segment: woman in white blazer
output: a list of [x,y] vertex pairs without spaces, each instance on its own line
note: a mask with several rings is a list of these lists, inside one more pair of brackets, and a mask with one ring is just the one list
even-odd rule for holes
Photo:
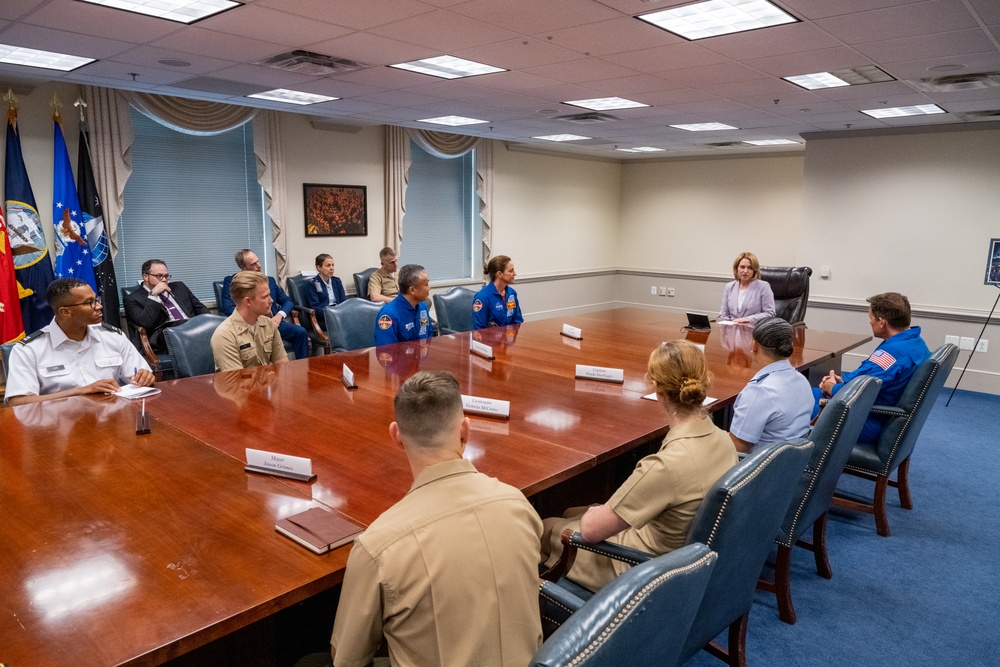
[[772,289],[766,281],[760,280],[760,265],[756,256],[749,252],[742,252],[733,263],[733,272],[736,279],[725,286],[719,319],[739,324],[753,324],[762,319],[775,316],[775,305]]

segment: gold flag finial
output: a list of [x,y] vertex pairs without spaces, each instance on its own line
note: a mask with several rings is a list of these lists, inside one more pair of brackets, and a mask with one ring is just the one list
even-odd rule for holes
[[53,120],[61,123],[61,113],[60,111],[63,105],[59,99],[57,94],[54,94],[52,99],[50,102],[50,106],[53,110]]
[[81,124],[86,122],[85,114],[85,110],[88,106],[87,102],[81,97],[83,96],[78,96],[78,99],[74,102],[74,106],[79,109],[80,119]]
[[7,94],[3,98],[8,104],[7,116],[8,122],[16,133],[17,129],[17,106],[18,98],[13,93],[12,89],[8,88]]
[[18,98],[14,94],[11,88],[9,88],[6,94],[2,99],[7,102],[9,107],[14,107],[18,102]]

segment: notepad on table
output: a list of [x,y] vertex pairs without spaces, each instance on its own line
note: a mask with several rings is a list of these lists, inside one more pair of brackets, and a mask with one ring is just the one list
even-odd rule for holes
[[318,554],[322,554],[346,544],[363,531],[363,527],[341,516],[315,507],[279,520],[275,526],[277,531]]

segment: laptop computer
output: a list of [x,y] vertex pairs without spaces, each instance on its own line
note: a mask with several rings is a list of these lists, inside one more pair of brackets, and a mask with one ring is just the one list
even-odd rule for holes
[[688,322],[687,329],[697,331],[708,331],[711,329],[709,317],[703,314],[687,312],[686,314]]

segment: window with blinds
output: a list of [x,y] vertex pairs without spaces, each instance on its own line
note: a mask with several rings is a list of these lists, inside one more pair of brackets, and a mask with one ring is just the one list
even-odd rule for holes
[[141,266],[147,259],[156,258],[165,261],[172,278],[184,282],[200,300],[215,302],[212,283],[236,271],[233,254],[243,248],[251,248],[266,265],[270,256],[270,244],[266,237],[262,190],[257,181],[252,122],[216,136],[196,136],[173,131],[132,109],[134,136],[131,152],[133,172],[124,189],[125,210],[118,222],[118,254],[114,261],[120,287],[131,286],[141,281]]
[[475,157],[474,150],[453,159],[443,159],[431,155],[411,141],[411,163],[405,199],[405,210],[400,265],[414,263],[425,266],[431,282],[479,277],[479,242],[473,230],[477,219]]

